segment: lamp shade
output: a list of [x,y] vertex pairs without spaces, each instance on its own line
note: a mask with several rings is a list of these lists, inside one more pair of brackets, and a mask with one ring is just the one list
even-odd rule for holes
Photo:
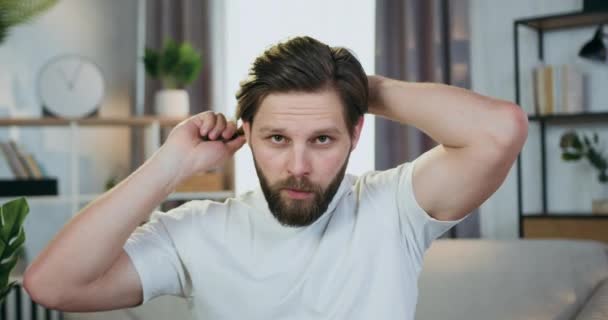
[[585,43],[579,52],[580,57],[592,60],[597,61],[605,62],[607,54],[606,51],[606,47],[603,42],[603,38],[602,25],[597,28],[593,38],[589,42]]
[[586,12],[608,11],[608,1],[604,0],[584,0],[583,3],[583,11]]

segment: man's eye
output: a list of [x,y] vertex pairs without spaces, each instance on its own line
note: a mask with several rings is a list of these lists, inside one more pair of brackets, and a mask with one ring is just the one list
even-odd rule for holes
[[321,144],[327,144],[331,142],[331,138],[329,136],[323,135],[318,137],[317,136],[317,141]]
[[284,142],[285,138],[283,136],[279,135],[273,135],[271,136],[270,137],[271,141],[276,143],[280,143]]

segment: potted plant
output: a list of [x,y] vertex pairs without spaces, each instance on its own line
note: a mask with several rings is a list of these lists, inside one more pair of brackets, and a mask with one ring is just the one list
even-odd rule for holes
[[607,173],[608,165],[608,161],[601,150],[602,146],[600,143],[597,133],[593,133],[592,137],[583,134],[579,136],[576,131],[571,130],[564,133],[560,139],[560,147],[562,150],[561,160],[573,162],[586,158],[593,167],[597,169],[598,173],[597,179],[602,186],[602,192],[597,198],[592,200],[592,213],[608,213],[608,194],[604,191],[608,186],[608,177]]
[[10,201],[0,206],[0,305],[1,305],[15,283],[14,281],[9,283],[11,272],[17,263],[21,255],[23,249],[22,247],[25,241],[25,234],[22,225],[29,211],[29,207],[25,198],[18,198],[18,199]]
[[47,10],[58,2],[56,0],[0,0],[0,44],[2,44],[7,37],[11,28],[19,24],[25,23],[41,13]]
[[143,59],[147,74],[153,78],[160,80],[163,88],[155,94],[155,110],[157,115],[169,117],[186,117],[189,113],[189,97],[187,91],[183,89],[191,83],[196,80],[200,72],[202,64],[200,55],[188,42],[178,43],[169,39],[162,49],[158,51],[148,48],[145,51],[145,55]]

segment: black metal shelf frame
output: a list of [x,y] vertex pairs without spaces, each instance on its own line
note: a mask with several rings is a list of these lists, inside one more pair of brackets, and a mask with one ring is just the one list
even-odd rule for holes
[[[587,12],[580,11],[544,16],[539,16],[531,17],[515,20],[513,24],[514,48],[515,99],[515,101],[519,106],[521,102],[520,80],[519,41],[519,33],[520,27],[527,27],[537,32],[538,57],[542,62],[544,59],[544,33],[547,32],[596,25],[604,23],[608,23],[608,12]],[[608,120],[608,113],[581,113],[579,114],[569,114],[536,116],[530,116],[529,119],[535,121],[539,121],[541,146],[541,172],[542,194],[542,213],[537,217],[553,217],[557,215],[547,213],[547,194],[546,151],[546,125],[551,122],[576,121],[584,121],[589,120],[593,121]],[[523,237],[523,218],[532,216],[523,216],[522,181],[522,175],[521,152],[517,159],[517,197],[519,228],[519,238]],[[573,214],[569,217],[575,217]]]

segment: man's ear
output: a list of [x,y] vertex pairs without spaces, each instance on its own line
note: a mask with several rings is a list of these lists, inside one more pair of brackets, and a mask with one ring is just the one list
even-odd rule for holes
[[244,134],[246,139],[247,143],[250,143],[251,127],[251,123],[247,121],[248,122],[243,121],[242,125]]
[[360,137],[361,132],[363,127],[364,121],[364,115],[360,116],[353,130],[352,141],[351,151],[353,151],[357,145],[358,142]]

